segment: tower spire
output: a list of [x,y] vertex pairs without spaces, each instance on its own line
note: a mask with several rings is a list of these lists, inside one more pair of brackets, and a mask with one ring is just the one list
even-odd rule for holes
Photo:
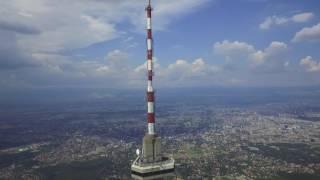
[[152,13],[151,0],[147,1],[149,2],[148,6],[146,7],[147,15],[147,68],[148,74],[147,72],[148,77],[147,86],[147,114],[148,130],[148,134],[155,134],[155,121],[154,102],[155,98],[154,93],[152,82],[153,78],[153,48],[152,29],[152,23],[151,25],[152,19]]

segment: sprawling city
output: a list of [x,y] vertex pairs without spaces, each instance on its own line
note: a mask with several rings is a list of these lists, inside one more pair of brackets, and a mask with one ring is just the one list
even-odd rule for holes
[[[186,179],[210,179],[222,177],[234,179],[318,179],[320,174],[320,107],[317,100],[319,97],[317,89],[298,90],[294,89],[291,95],[285,95],[286,89],[280,89],[272,98],[263,90],[256,90],[250,94],[233,94],[233,90],[226,94],[216,91],[199,90],[202,95],[182,94],[176,98],[172,94],[168,94],[164,91],[158,99],[158,131],[162,136],[162,144],[164,152],[175,159],[176,163],[175,178]],[[141,147],[141,138],[146,130],[145,121],[143,91],[139,94],[132,93],[128,100],[110,99],[99,99],[92,101],[77,103],[31,105],[18,107],[8,107],[2,106],[1,121],[0,179],[131,179],[130,169],[131,163],[136,157],[135,150]]]

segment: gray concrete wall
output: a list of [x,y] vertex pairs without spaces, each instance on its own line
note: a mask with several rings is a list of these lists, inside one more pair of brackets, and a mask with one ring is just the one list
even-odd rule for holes
[[143,162],[148,163],[156,162],[161,161],[162,157],[161,148],[161,138],[156,135],[152,135],[146,134],[143,139],[143,145],[142,160]]

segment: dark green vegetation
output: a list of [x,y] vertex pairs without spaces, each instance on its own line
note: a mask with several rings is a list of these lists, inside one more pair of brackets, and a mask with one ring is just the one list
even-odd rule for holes
[[[48,167],[40,169],[37,171],[40,175],[41,176],[45,175],[45,179],[52,180],[59,180],[63,179],[74,180],[103,179],[103,177],[107,177],[113,172],[109,170],[114,169],[113,165],[114,164],[106,159],[101,159],[99,160],[95,160],[83,162],[76,162],[68,164],[63,164],[52,167]],[[121,169],[119,169],[119,173],[121,173]]]
[[24,166],[32,167],[35,163],[35,161],[33,161],[33,157],[35,156],[35,153],[25,152],[20,152],[22,153],[12,154],[0,155],[0,168],[4,168],[10,166],[14,164],[20,164]]
[[[268,156],[283,160],[289,163],[296,163],[300,164],[313,163],[320,163],[320,152],[306,144],[300,144],[294,143],[290,144],[286,143],[282,143],[280,144],[271,144],[267,145],[259,144],[253,144],[251,145],[260,149],[255,153],[259,153],[265,155],[263,156]],[[277,147],[278,148],[273,148],[273,147]]]
[[278,177],[275,177],[267,179],[256,179],[259,180],[319,180],[320,178],[320,176],[318,175],[301,174],[282,174]]

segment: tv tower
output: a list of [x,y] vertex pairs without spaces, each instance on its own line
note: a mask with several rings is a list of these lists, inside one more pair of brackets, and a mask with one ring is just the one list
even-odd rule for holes
[[142,150],[141,155],[139,150],[136,151],[138,156],[131,166],[132,173],[135,174],[145,176],[162,173],[166,173],[174,170],[174,159],[164,156],[161,151],[161,138],[156,134],[155,123],[155,110],[154,106],[155,96],[152,82],[154,73],[153,70],[153,47],[152,24],[152,13],[151,0],[148,0],[148,4],[145,9],[147,13],[147,66],[147,89],[146,93],[147,105],[147,132],[143,138]]
[[148,134],[153,135],[155,134],[155,122],[154,103],[154,91],[152,86],[153,74],[153,43],[152,34],[151,21],[152,9],[150,0],[149,0],[149,4],[146,8],[147,14],[147,68],[148,74],[147,72],[148,77],[147,92],[147,106],[148,112],[147,110],[148,130]]

